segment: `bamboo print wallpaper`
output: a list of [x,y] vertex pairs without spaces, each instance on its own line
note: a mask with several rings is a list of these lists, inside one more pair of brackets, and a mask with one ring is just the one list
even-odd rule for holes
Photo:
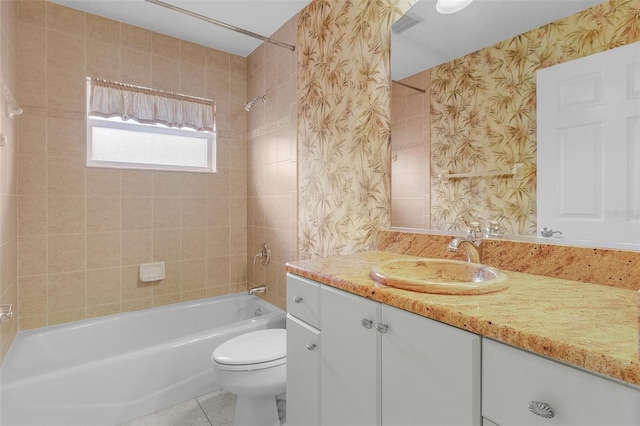
[[[502,218],[503,229],[509,234],[535,235],[536,228],[536,70],[610,49],[640,40],[640,0],[611,0],[581,12],[431,69],[431,228],[450,230],[462,230],[466,228],[465,221],[479,220],[483,222]],[[524,180],[519,180],[501,178],[452,180],[446,183],[440,181],[437,176],[440,170],[446,169],[453,173],[477,171],[510,170],[515,163],[524,163]]]
[[390,74],[389,70],[390,30],[392,23],[411,6],[414,1],[383,0],[351,1],[315,0],[299,14],[297,39],[298,65],[298,129],[299,187],[298,228],[299,254],[300,259],[351,253],[370,249],[377,230],[389,228],[390,223],[390,142]]

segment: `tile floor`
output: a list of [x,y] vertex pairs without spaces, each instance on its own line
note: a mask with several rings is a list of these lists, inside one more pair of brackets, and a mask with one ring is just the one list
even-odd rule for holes
[[233,423],[235,408],[236,396],[223,390],[213,392],[159,411],[130,421],[119,426],[231,426]]

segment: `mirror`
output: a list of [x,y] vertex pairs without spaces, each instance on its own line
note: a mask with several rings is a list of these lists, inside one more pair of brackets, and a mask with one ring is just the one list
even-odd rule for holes
[[[471,220],[485,224],[498,220],[505,237],[510,239],[531,240],[576,245],[639,249],[614,242],[595,244],[579,236],[569,239],[554,233],[551,238],[539,237],[536,221],[536,118],[535,70],[593,53],[588,51],[613,34],[624,34],[626,26],[632,26],[628,6],[622,2],[576,1],[501,1],[475,0],[466,9],[453,15],[440,15],[435,10],[435,0],[420,0],[394,25],[403,24],[392,32],[391,58],[392,80],[406,85],[392,84],[392,227],[447,231],[464,231]],[[443,170],[451,173],[482,172],[505,172],[504,176],[452,179],[445,183],[439,176]],[[604,9],[608,18],[606,31],[591,31],[592,39],[587,40],[588,29],[602,25],[597,16]],[[522,165],[517,179],[510,175],[517,163]],[[621,38],[607,41],[623,44],[633,41]]]

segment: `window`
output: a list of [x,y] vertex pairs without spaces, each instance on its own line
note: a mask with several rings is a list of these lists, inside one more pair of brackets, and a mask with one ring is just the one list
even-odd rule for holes
[[179,95],[118,83],[87,78],[87,166],[138,169],[215,172],[215,123],[214,119],[215,105],[213,101]]

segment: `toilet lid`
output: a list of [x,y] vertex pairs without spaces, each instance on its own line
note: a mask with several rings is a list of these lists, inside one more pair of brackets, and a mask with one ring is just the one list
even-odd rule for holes
[[233,338],[221,344],[213,351],[212,360],[216,363],[224,365],[234,366],[258,364],[268,363],[274,365],[286,362],[286,329],[267,329],[247,333]]

